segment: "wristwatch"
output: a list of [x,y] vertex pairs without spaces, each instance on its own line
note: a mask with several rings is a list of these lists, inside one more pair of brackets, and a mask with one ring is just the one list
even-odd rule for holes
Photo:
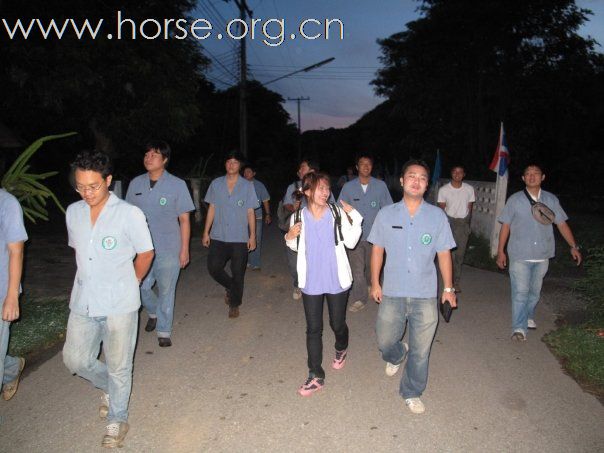
[[450,293],[455,293],[455,288],[451,287],[445,287],[444,289],[443,287],[443,292]]
[[570,249],[573,250],[571,249],[580,250],[581,248],[581,246],[579,245],[573,245],[575,246],[571,246]]

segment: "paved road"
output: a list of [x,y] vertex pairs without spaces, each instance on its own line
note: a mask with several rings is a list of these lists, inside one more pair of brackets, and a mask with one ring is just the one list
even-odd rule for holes
[[[179,284],[172,349],[160,349],[153,335],[142,331],[146,317],[143,313],[135,363],[130,418],[131,430],[122,451],[151,452],[261,451],[298,452],[322,449],[341,452],[435,451],[501,451],[594,452],[604,448],[604,407],[561,371],[559,364],[538,338],[553,326],[553,317],[546,304],[540,304],[538,315],[539,330],[522,345],[509,341],[509,282],[504,275],[468,268],[464,270],[464,294],[450,324],[440,323],[432,351],[429,384],[423,399],[428,410],[422,416],[409,413],[398,394],[399,375],[388,379],[376,347],[374,328],[377,305],[348,317],[351,334],[348,362],[343,370],[337,372],[326,366],[326,387],[311,398],[300,398],[295,391],[307,375],[302,304],[292,300],[283,246],[275,228],[270,228],[264,251],[263,271],[247,273],[245,297],[240,319],[228,320],[222,289],[209,278],[206,269],[206,254],[195,243],[192,262]],[[13,401],[0,401],[0,450],[26,452],[98,451],[105,424],[96,416],[100,392],[67,372],[59,354],[37,367],[31,367]],[[334,334],[328,329],[325,333],[325,365],[330,361]]]

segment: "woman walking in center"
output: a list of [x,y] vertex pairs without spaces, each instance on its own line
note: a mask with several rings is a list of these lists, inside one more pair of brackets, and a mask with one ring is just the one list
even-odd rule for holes
[[301,290],[307,325],[306,336],[309,374],[308,378],[298,390],[299,395],[309,396],[323,387],[325,375],[322,360],[323,303],[327,300],[330,324],[335,336],[335,356],[332,362],[332,368],[338,370],[344,367],[347,354],[349,332],[346,322],[346,308],[348,292],[352,282],[352,275],[345,248],[354,248],[361,235],[362,216],[351,205],[342,201],[342,207],[328,203],[330,192],[330,178],[324,173],[312,172],[303,177],[301,195],[306,198],[307,206],[291,215],[290,228],[285,237],[287,246],[298,252],[297,257],[298,284]]

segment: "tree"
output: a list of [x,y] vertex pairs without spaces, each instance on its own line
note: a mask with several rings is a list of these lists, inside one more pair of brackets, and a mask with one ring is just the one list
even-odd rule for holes
[[598,124],[602,124],[602,88],[598,86],[604,68],[602,56],[594,51],[594,41],[580,37],[576,32],[591,12],[577,7],[573,0],[490,0],[482,2],[467,0],[426,0],[419,6],[423,16],[407,25],[407,30],[381,40],[383,68],[373,82],[377,93],[386,97],[400,109],[408,127],[400,138],[403,149],[416,156],[430,156],[440,147],[447,166],[457,162],[464,163],[475,177],[483,176],[496,143],[499,120],[505,122],[515,171],[520,171],[523,163],[533,160],[544,161],[549,174],[567,183],[568,164],[577,169],[576,156],[594,156],[603,147],[593,139],[603,136]]
[[[84,141],[123,160],[125,164],[141,165],[136,152],[149,137],[165,137],[171,140],[187,140],[200,125],[201,105],[196,102],[198,92],[210,93],[212,89],[201,74],[208,63],[197,42],[190,40],[165,39],[145,40],[138,35],[137,39],[110,40],[105,37],[116,20],[116,12],[120,9],[122,17],[131,19],[140,25],[145,19],[184,18],[195,4],[192,0],[122,2],[115,0],[95,0],[84,3],[73,0],[35,0],[26,2],[6,0],[0,4],[0,15],[13,25],[18,18],[25,21],[38,17],[45,25],[53,18],[59,25],[69,17],[82,24],[86,18],[93,23],[102,18],[107,27],[97,39],[85,38],[79,40],[74,33],[65,33],[62,39],[50,37],[46,40],[35,30],[28,39],[18,38],[9,40],[3,35],[5,42],[0,48],[0,111],[11,112],[3,119],[16,132],[27,139],[53,131],[66,129],[80,131]],[[125,26],[124,36],[131,32]]]

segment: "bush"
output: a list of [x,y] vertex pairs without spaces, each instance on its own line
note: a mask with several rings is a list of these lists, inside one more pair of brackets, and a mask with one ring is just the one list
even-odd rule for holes
[[604,246],[600,246],[588,249],[587,259],[584,264],[586,275],[575,283],[575,288],[581,291],[582,297],[586,298],[589,302],[587,307],[589,323],[588,324],[593,327],[602,327],[604,323]]

